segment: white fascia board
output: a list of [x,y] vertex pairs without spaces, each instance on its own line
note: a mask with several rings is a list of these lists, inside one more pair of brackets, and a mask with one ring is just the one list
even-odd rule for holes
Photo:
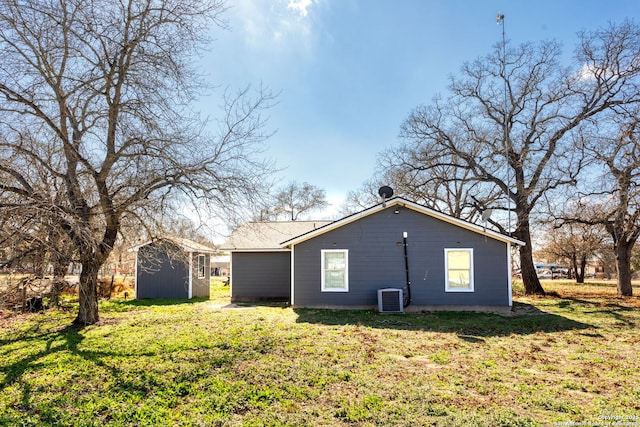
[[282,248],[271,248],[267,249],[263,248],[251,249],[252,248],[232,249],[226,249],[224,250],[231,252],[229,253],[244,252],[263,252],[267,253],[274,252],[289,252],[292,250],[289,248],[284,248],[280,247]]

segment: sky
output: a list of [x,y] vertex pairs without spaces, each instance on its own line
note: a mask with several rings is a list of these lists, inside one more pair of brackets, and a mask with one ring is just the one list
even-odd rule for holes
[[591,30],[628,18],[640,21],[640,3],[636,0],[360,0],[226,0],[229,30],[215,29],[212,36],[215,40],[202,59],[202,65],[211,83],[219,87],[218,91],[201,101],[199,108],[204,115],[215,115],[220,104],[220,92],[225,88],[232,90],[263,85],[279,94],[276,105],[268,111],[268,129],[276,133],[266,142],[266,153],[282,170],[277,174],[282,184],[292,181],[307,182],[325,190],[331,205],[323,215],[327,217],[338,210],[348,192],[357,190],[376,173],[376,159],[384,151],[397,145],[400,126],[416,106],[430,103],[436,94],[446,94],[449,76],[457,74],[463,63],[487,55],[502,38],[502,25],[495,24],[498,11],[504,15],[504,28],[507,41],[516,44],[554,39],[563,43],[565,56],[570,59],[580,30]]

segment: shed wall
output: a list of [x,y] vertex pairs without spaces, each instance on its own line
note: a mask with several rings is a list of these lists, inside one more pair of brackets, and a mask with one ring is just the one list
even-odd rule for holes
[[160,244],[153,243],[139,248],[138,253],[138,264],[136,280],[136,298],[141,299],[184,299],[188,298],[188,275],[189,274],[188,265],[183,260],[176,256],[179,250],[171,246],[167,246],[166,243]]

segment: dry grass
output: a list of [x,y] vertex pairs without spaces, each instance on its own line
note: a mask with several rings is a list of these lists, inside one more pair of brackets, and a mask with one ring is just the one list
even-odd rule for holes
[[[605,304],[619,304],[628,307],[640,308],[640,296],[637,295],[640,291],[640,281],[633,281],[633,288],[636,295],[632,297],[623,297],[617,295],[616,280],[586,280],[585,283],[579,284],[572,280],[563,279],[561,280],[549,280],[541,281],[542,286],[551,298],[560,298],[578,300],[584,299],[593,302],[599,301]],[[535,300],[536,297],[531,298],[524,295],[524,289],[520,281],[514,281],[514,299],[516,300],[529,302]]]
[[405,315],[382,315],[369,311],[330,311],[268,306],[226,308],[229,289],[214,283],[210,301],[113,301],[101,303],[102,323],[82,329],[69,327],[70,315],[58,312],[12,318],[0,335],[0,425],[152,425],[289,426],[310,425],[403,426],[429,425],[456,426],[527,426],[563,423],[602,424],[611,420],[640,423],[640,387],[638,383],[640,338],[638,298],[616,298],[608,285],[573,286],[566,283],[550,284],[546,288],[559,296],[536,298],[514,298],[525,314],[510,316],[474,313],[440,313]]

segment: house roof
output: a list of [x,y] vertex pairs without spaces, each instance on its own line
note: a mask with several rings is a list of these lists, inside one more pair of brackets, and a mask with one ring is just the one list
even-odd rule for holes
[[395,197],[384,202],[359,212],[346,217],[340,220],[329,223],[321,227],[281,241],[281,245],[288,248],[322,234],[386,209],[398,205],[407,208],[460,227],[480,234],[493,239],[507,243],[524,246],[525,242],[488,229],[484,227],[447,215],[400,197]]
[[133,250],[136,251],[141,247],[157,241],[168,241],[173,243],[180,247],[183,251],[187,252],[198,253],[205,253],[212,254],[217,252],[215,249],[206,245],[184,238],[172,236],[162,236],[146,242],[141,244],[134,247]]
[[249,222],[242,225],[235,230],[226,242],[222,244],[220,250],[237,251],[268,251],[289,250],[283,247],[281,243],[297,236],[303,235],[331,223],[331,221],[289,221],[285,222]]

